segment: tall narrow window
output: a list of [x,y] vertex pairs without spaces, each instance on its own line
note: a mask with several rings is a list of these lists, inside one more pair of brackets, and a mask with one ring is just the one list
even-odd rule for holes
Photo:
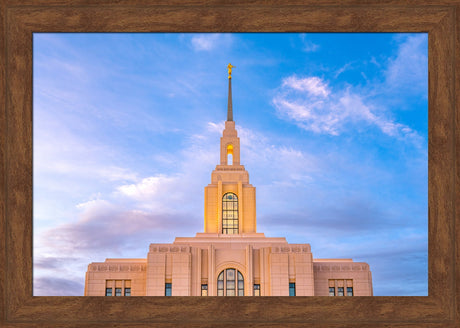
[[201,296],[208,296],[208,285],[206,284],[202,284],[201,287]]
[[235,193],[227,193],[223,196],[222,205],[222,234],[238,234],[238,199]]
[[329,287],[329,296],[335,296],[335,287]]
[[289,296],[296,296],[295,289],[295,283],[289,283]]
[[235,269],[227,269],[226,272],[226,296],[235,296]]
[[125,288],[124,291],[124,296],[131,296],[131,288]]
[[217,296],[224,296],[224,271],[223,271],[219,274],[218,278],[217,283]]
[[170,283],[165,283],[165,296],[172,296],[172,284]]
[[106,296],[112,296],[112,288],[106,288]]
[[242,274],[238,270],[231,268],[224,270],[218,275],[217,282],[217,296],[244,296],[244,278]]
[[339,287],[337,288],[338,292],[337,295],[340,296],[344,296],[344,287]]
[[122,296],[122,288],[115,288],[115,296]]
[[254,296],[260,296],[260,284],[254,284]]
[[238,296],[244,296],[244,279],[241,273],[238,270],[237,274],[238,278],[238,283],[237,287],[238,291]]
[[229,165],[233,165],[233,156],[232,154],[228,154],[227,157],[227,164]]
[[227,165],[233,165],[233,146],[234,145],[231,144],[227,145]]
[[353,287],[347,287],[347,296],[353,296]]

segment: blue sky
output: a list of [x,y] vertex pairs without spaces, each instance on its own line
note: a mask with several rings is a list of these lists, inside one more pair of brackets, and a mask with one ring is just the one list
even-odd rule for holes
[[219,142],[226,117],[227,93],[227,64],[233,63],[233,109],[241,144],[241,162],[249,172],[251,183],[257,188],[257,213],[258,231],[274,237],[285,237],[289,243],[310,243],[314,258],[351,258],[371,264],[375,295],[427,295],[427,101],[428,97],[427,34],[137,34],[34,34],[33,82],[34,96],[33,120],[34,164],[34,295],[83,295],[85,271],[89,263],[124,257],[145,258],[151,242],[171,243],[176,236],[188,237],[203,231],[204,188],[210,181],[211,172],[219,160]]

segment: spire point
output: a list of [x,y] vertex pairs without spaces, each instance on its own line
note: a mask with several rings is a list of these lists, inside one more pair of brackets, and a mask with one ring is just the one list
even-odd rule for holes
[[227,117],[227,121],[233,121],[233,117],[232,100],[232,96],[231,77],[232,69],[234,66],[229,63],[227,67],[228,69],[228,79],[229,83],[228,90],[228,100]]
[[231,79],[232,68],[236,66],[233,66],[230,62],[227,67],[228,69],[228,78]]

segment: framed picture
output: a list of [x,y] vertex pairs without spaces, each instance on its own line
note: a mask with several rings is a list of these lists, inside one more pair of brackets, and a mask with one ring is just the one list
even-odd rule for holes
[[[291,326],[313,323],[323,326],[402,326],[412,324],[420,327],[438,325],[454,327],[458,321],[454,309],[456,271],[454,270],[456,233],[454,205],[456,197],[454,185],[456,159],[454,149],[457,137],[455,129],[455,102],[457,95],[454,82],[456,63],[454,48],[456,44],[455,13],[458,7],[451,5],[428,6],[422,5],[361,5],[352,3],[340,6],[307,4],[245,4],[223,5],[205,2],[184,5],[167,2],[160,4],[139,3],[133,4],[127,2],[107,5],[72,4],[42,5],[24,4],[4,7],[2,14],[6,19],[4,37],[5,66],[3,71],[5,115],[2,115],[2,151],[5,159],[1,165],[4,173],[1,224],[6,250],[0,257],[5,273],[0,278],[2,293],[2,321],[8,325],[38,324],[72,326],[78,324],[120,325],[125,326],[157,324],[211,326],[230,324],[260,326],[269,324]],[[259,298],[147,297],[118,298],[90,297],[32,297],[32,219],[33,201],[32,158],[33,150],[32,127],[32,76],[33,34],[42,32],[307,32],[428,32],[429,91],[428,162],[428,206],[429,276],[428,297],[358,297],[340,299],[325,297],[263,297]]]

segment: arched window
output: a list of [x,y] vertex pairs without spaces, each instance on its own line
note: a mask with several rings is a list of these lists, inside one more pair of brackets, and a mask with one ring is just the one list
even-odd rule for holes
[[244,279],[242,274],[238,270],[231,268],[223,270],[218,276],[217,283],[217,296],[244,296]]
[[222,201],[222,234],[238,234],[238,199],[236,194],[229,192],[224,195]]

